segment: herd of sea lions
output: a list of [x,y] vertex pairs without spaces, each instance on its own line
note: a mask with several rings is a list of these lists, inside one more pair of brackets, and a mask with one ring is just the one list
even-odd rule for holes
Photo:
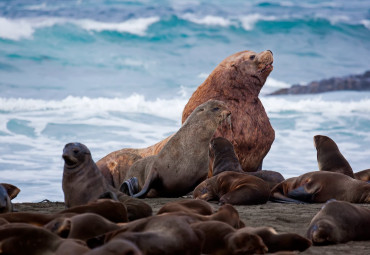
[[[80,143],[67,143],[63,150],[64,167],[62,185],[66,209],[52,214],[24,212],[14,212],[11,201],[21,190],[10,184],[0,184],[0,254],[86,254],[137,255],[208,254],[221,255],[262,254],[266,253],[291,254],[308,249],[312,245],[323,245],[347,242],[353,240],[370,240],[370,210],[352,203],[370,203],[370,169],[355,173],[333,140],[326,136],[318,135],[314,137],[319,171],[309,172],[297,177],[285,179],[279,172],[261,169],[263,159],[269,150],[274,139],[274,132],[258,96],[259,92],[272,69],[272,51],[257,53],[245,51],[234,54],[222,61],[199,88],[194,93],[183,111],[183,124],[177,132],[157,144],[144,149],[124,149],[113,152],[95,163],[88,148]],[[274,228],[262,226],[256,228],[248,226],[240,219],[238,211],[233,205],[246,205],[263,204],[269,201],[283,203],[325,203],[321,210],[312,219],[305,237],[294,233],[278,233]],[[150,205],[139,198],[168,197],[179,197],[192,195],[193,199],[183,199],[164,204],[154,216]],[[221,206],[215,211],[208,201],[215,201]]]

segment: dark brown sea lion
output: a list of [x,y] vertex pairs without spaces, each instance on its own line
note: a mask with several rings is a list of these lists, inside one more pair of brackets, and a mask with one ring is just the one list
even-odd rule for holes
[[63,238],[68,238],[77,239],[85,241],[93,237],[112,231],[119,229],[118,225],[112,222],[97,214],[91,213],[85,213],[77,215],[70,217],[59,217],[54,219],[43,227]]
[[15,198],[18,194],[20,191],[20,189],[15,186],[11,184],[4,183],[0,183],[0,214],[3,213],[12,212],[13,210],[13,206],[11,202],[11,200]]
[[[208,149],[209,143],[218,125],[230,115],[225,103],[215,100],[211,100],[197,107],[178,131],[171,138],[159,153],[155,156],[148,157],[137,161],[132,165],[127,174],[127,178],[132,178],[123,183],[120,189],[135,197],[153,197],[157,196],[166,197],[177,197],[186,194],[194,189],[194,187],[207,177],[208,165]],[[138,188],[133,188],[132,182],[137,179]]]
[[[273,57],[271,51],[267,50],[257,54],[251,51],[245,51],[234,54],[223,60],[197,89],[193,94],[183,111],[182,120],[183,124],[196,107],[211,99],[215,99],[226,102],[232,113],[232,121],[233,125],[230,131],[226,124],[219,128],[216,136],[223,136],[230,140],[236,147],[236,151],[244,171],[256,171],[261,165],[262,160],[268,152],[275,138],[275,134],[262,104],[258,97],[259,93],[272,69]],[[126,179],[126,174],[130,166],[138,159],[158,154],[172,136],[170,136],[152,146],[142,149],[123,149],[109,154],[97,162],[99,168],[107,179],[117,188]]]
[[167,203],[161,207],[157,214],[161,214],[169,212],[180,212],[191,213],[195,213],[203,215],[209,215],[213,214],[214,211],[211,205],[207,202],[202,200],[187,199],[185,200],[179,200],[172,202]]
[[[221,137],[218,137],[211,140],[209,150],[209,154],[210,162],[209,166],[208,178],[215,176],[221,172],[230,171],[244,173],[237,157],[235,153],[234,148],[231,142],[225,138]],[[257,177],[262,179],[268,183],[271,189],[277,184],[285,180],[283,176],[279,172],[267,170],[263,170],[255,172],[248,172],[246,173]]]
[[0,219],[3,219],[11,223],[26,223],[38,226],[42,226],[55,219],[61,217],[68,218],[73,216],[77,214],[86,213],[92,213],[100,215],[108,220],[116,223],[128,221],[126,207],[120,202],[115,201],[108,199],[99,199],[99,200],[83,205],[72,207],[62,211],[55,213],[48,214],[29,212],[20,212],[8,213],[0,214]]
[[35,255],[46,254],[63,255],[67,254],[72,255],[78,255],[86,253],[90,249],[82,241],[70,239],[63,239],[43,228],[21,223],[14,223],[12,224],[7,224],[0,227],[0,250],[2,254],[13,255]]
[[209,221],[205,222],[196,222],[191,224],[191,226],[194,230],[202,232],[203,242],[202,253],[205,254],[219,255],[258,254],[262,254],[266,253],[268,249],[261,238],[257,235],[251,233],[245,232],[240,232],[236,230],[229,225],[222,222],[214,221]]
[[262,238],[263,242],[268,248],[269,253],[281,251],[303,251],[309,248],[312,244],[310,240],[297,234],[293,233],[277,233],[276,230],[270,227],[245,227],[237,231],[240,232],[246,232],[251,233],[257,235]]
[[317,159],[320,172],[321,171],[327,171],[341,173],[349,176],[354,178],[354,175],[351,166],[341,153],[336,143],[329,137],[320,135],[316,135],[314,138],[314,145],[317,151]]
[[370,210],[366,208],[351,204],[351,203],[340,201],[328,201],[314,217],[311,222],[307,232],[307,237],[312,240],[314,245],[325,245],[330,244],[343,243],[354,240],[370,240]]
[[276,202],[297,203],[303,202],[312,203],[323,203],[331,199],[335,199],[355,203],[370,203],[370,186],[368,183],[354,179],[346,175],[339,173],[323,171],[317,171],[313,172],[309,172],[298,177],[290,178],[275,186],[271,191],[271,200]]
[[126,206],[128,214],[128,218],[132,220],[152,215],[152,210],[150,206],[138,199],[131,198],[109,185],[96,165],[91,156],[89,149],[84,145],[80,143],[70,143],[65,145],[63,152],[63,158],[65,162],[64,166],[62,186],[64,194],[65,202],[67,208],[74,206],[86,204],[101,198],[111,198],[115,200],[118,200]]
[[226,171],[221,173],[202,182],[194,189],[193,198],[200,199],[208,201],[213,200],[219,201],[219,204],[223,204],[227,203],[235,205],[245,205],[262,204],[268,201],[270,193],[270,189],[267,183],[260,178],[243,173],[239,173],[230,171]]
[[116,239],[110,241],[104,245],[96,248],[84,254],[85,255],[143,255],[143,254],[138,248],[135,244],[127,240],[120,239]]
[[365,169],[367,170],[364,170],[354,173],[354,178],[358,180],[361,180],[366,182],[370,182],[370,169]]
[[183,111],[182,121],[185,121],[194,109],[199,105],[210,99],[214,99],[222,101],[226,103],[232,114],[231,118],[232,128],[230,129],[226,123],[219,127],[215,135],[224,137],[233,143],[236,153],[244,171],[252,172],[256,171],[260,168],[263,159],[270,149],[275,137],[275,134],[264,108],[258,96],[268,76],[273,69],[272,65],[273,59],[272,52],[268,50],[260,53],[256,53],[251,51],[243,51],[232,55],[223,60],[212,72],[206,80],[198,87],[189,100]]

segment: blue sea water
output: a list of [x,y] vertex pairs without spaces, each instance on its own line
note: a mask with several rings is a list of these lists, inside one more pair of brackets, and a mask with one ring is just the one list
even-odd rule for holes
[[370,68],[370,1],[301,1],[297,0],[279,1],[223,1],[187,0],[183,1],[145,0],[136,1],[114,0],[18,0],[4,1],[0,3],[0,181],[15,184],[23,190],[14,201],[64,200],[61,185],[63,167],[62,150],[66,143],[78,141],[88,145],[95,161],[112,151],[126,147],[143,147],[153,144],[180,128],[181,112],[189,97],[221,60],[237,51],[250,50],[258,52],[269,49],[274,53],[274,68],[261,93],[260,97],[276,133],[276,139],[264,161],[264,168],[279,171],[287,178],[318,169],[312,137],[317,134],[327,135],[333,138],[356,172],[370,167],[370,92],[338,92],[313,95],[272,97],[265,94],[280,88],[336,76],[362,73]]

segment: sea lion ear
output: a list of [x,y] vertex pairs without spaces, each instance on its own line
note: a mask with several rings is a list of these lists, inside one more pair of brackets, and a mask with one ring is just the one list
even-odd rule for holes
[[6,189],[8,195],[11,200],[15,198],[18,195],[21,190],[17,187],[11,184],[3,183],[0,184],[1,185]]

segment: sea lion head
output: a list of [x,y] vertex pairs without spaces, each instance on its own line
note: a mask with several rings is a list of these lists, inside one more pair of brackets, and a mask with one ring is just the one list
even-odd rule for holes
[[319,135],[315,135],[313,139],[314,141],[314,145],[317,150],[318,150],[322,149],[327,150],[331,149],[329,150],[335,149],[333,150],[338,150],[338,146],[336,144],[332,139],[327,136]]
[[66,144],[63,150],[63,154],[62,156],[65,162],[65,163],[64,167],[68,169],[73,169],[79,166],[91,158],[91,154],[88,148],[84,145],[80,143],[70,143]]
[[215,137],[217,138],[213,138],[210,143],[210,150],[209,154],[212,155],[216,156],[220,153],[228,152],[232,152],[235,154],[234,148],[231,142],[225,138],[221,137]]
[[231,111],[230,111],[225,103],[221,101],[217,100],[208,100],[208,101],[200,105],[193,111],[189,117],[186,122],[191,121],[192,121],[200,123],[203,123],[198,120],[202,119],[204,124],[205,121],[213,123],[215,129],[223,121],[228,117],[231,115]]
[[267,246],[263,242],[262,238],[257,235],[250,233],[249,233],[242,231],[237,231],[230,234],[226,237],[228,241],[227,242],[228,250],[231,254],[235,255],[244,254],[265,254],[268,250]]
[[251,51],[244,51],[236,53],[228,57],[221,62],[220,67],[222,67],[229,71],[230,77],[238,82],[234,85],[243,85],[252,82],[256,87],[259,93],[266,80],[269,75],[273,69],[273,55],[270,50],[266,50],[258,53]]
[[330,243],[336,243],[338,239],[340,238],[335,235],[339,235],[338,230],[334,224],[328,220],[325,219],[318,221],[309,228],[307,232],[307,237],[312,240],[312,242],[316,245],[324,245]]

